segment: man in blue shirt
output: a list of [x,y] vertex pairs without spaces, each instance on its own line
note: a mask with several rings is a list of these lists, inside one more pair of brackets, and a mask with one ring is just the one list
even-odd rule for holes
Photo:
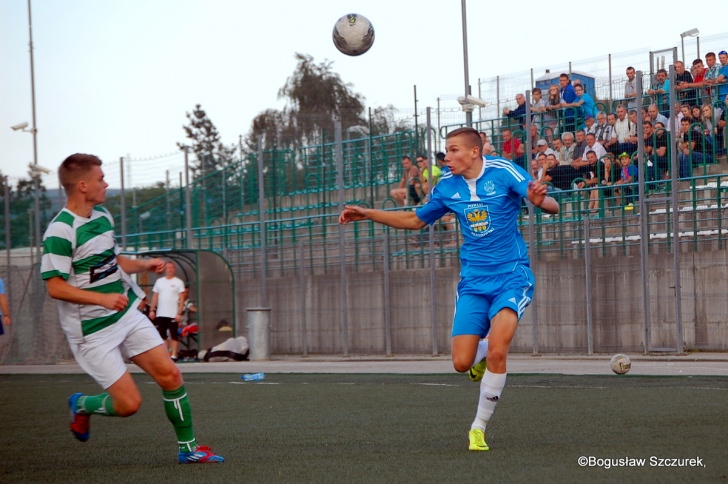
[[364,220],[369,220],[396,228],[418,230],[434,222],[448,212],[454,212],[458,218],[464,241],[461,248],[461,276],[456,295],[456,307],[452,330],[452,359],[455,370],[462,373],[470,370],[471,379],[481,382],[478,410],[469,433],[469,450],[489,450],[485,437],[485,428],[493,413],[506,381],[506,358],[519,320],[532,298],[535,282],[529,264],[526,245],[518,229],[517,220],[524,196],[547,213],[556,214],[559,210],[557,202],[546,194],[546,186],[532,179],[524,170],[505,159],[494,157],[482,157],[482,143],[477,131],[471,128],[461,128],[448,133],[446,141],[446,162],[451,171],[444,174],[432,193],[430,201],[415,211],[386,211],[347,205],[338,219],[341,224]]
[[[561,106],[566,107],[572,104],[578,99],[574,88],[567,73],[562,73],[559,77],[559,83],[560,87],[559,92]],[[563,131],[570,132],[574,132],[576,127],[576,108],[571,107],[566,109],[564,114],[565,124]]]

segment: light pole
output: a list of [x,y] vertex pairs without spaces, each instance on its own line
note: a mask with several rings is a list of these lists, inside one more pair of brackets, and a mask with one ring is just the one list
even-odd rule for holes
[[[681,39],[682,57],[683,63],[685,63],[685,59],[684,38],[687,37],[698,37],[698,47],[699,45],[699,28],[694,28],[680,34]],[[699,46],[697,55],[699,56]]]
[[[470,93],[469,76],[468,50],[467,45],[467,25],[466,4],[466,0],[461,0],[462,29],[463,35],[463,45],[464,67],[464,87],[465,89],[464,96],[466,100]],[[469,128],[472,126],[472,108],[468,110],[465,110],[466,114],[466,124]]]

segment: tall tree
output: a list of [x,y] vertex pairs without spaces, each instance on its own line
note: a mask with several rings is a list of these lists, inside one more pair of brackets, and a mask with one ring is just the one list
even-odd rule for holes
[[234,146],[227,146],[222,143],[219,132],[205,111],[197,104],[192,112],[185,113],[190,124],[183,126],[186,137],[191,140],[191,144],[177,143],[179,149],[188,149],[196,155],[197,159],[190,164],[195,178],[202,177],[230,163],[236,150]]
[[310,55],[295,53],[298,62],[293,74],[279,90],[277,97],[287,99],[286,107],[282,111],[268,110],[255,117],[247,142],[250,149],[257,148],[257,136],[262,135],[264,139],[264,147],[284,149],[317,144],[333,140],[334,124],[332,117],[336,116],[341,120],[343,131],[352,126],[366,124],[364,116],[364,97],[352,91],[352,85],[343,81],[338,74],[332,71],[332,61],[316,63]]

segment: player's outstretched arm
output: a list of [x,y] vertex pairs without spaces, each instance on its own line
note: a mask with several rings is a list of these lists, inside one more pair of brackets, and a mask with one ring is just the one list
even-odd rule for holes
[[423,228],[427,224],[419,219],[415,212],[407,211],[389,211],[353,206],[346,206],[341,213],[339,219],[339,224],[345,224],[365,220],[371,220],[394,228],[416,230]]
[[123,270],[128,274],[143,272],[151,272],[162,273],[165,268],[165,260],[157,258],[147,259],[132,259],[122,255],[117,255],[117,261]]
[[528,199],[536,206],[540,208],[545,212],[551,214],[558,214],[559,210],[559,206],[557,201],[554,198],[547,196],[547,186],[537,181],[530,181],[528,187]]

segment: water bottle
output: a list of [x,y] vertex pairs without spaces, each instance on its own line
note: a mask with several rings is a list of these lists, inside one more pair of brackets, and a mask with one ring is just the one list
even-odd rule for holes
[[243,374],[241,377],[242,380],[247,382],[256,381],[260,381],[265,379],[265,373],[261,372],[257,373],[255,373],[249,374],[251,373]]

